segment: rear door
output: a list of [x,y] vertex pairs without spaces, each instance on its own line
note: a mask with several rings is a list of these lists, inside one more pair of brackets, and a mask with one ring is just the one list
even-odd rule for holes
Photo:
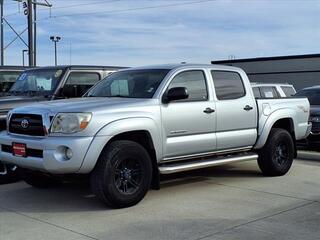
[[211,73],[215,90],[216,98],[216,124],[217,150],[222,150],[248,147],[253,146],[256,140],[257,132],[256,128],[257,126],[257,112],[255,99],[251,91],[245,91],[251,88],[248,81],[246,87],[241,75],[237,72],[231,71],[218,71],[212,70]]

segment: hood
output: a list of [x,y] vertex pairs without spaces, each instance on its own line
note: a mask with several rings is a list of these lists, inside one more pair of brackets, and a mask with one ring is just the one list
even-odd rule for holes
[[311,105],[310,108],[310,115],[320,115],[320,105]]
[[44,100],[46,99],[42,96],[3,96],[5,97],[0,97],[0,112],[5,112],[10,110],[14,108],[30,104],[30,103]]
[[99,97],[89,97],[87,98],[79,98],[58,100],[43,102],[26,106],[27,107],[20,107],[13,110],[16,112],[32,112],[45,111],[54,113],[63,112],[94,112],[115,110],[115,111],[122,107],[127,108],[131,106],[135,107],[152,105],[156,100],[154,99],[145,99],[123,98],[119,98],[113,97],[115,98]]

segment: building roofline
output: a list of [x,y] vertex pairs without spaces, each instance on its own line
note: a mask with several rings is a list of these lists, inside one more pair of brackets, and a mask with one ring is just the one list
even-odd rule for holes
[[227,60],[223,60],[211,61],[212,64],[225,64],[232,63],[251,62],[267,61],[282,60],[296,59],[313,58],[320,58],[320,54],[305,54],[303,55],[296,55],[280,56],[266,57],[248,58],[239,59]]

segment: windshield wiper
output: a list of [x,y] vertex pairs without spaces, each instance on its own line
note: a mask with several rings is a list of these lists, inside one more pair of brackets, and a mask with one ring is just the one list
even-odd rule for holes
[[119,95],[104,96],[107,97],[112,98],[113,97],[126,98],[131,98],[129,96],[121,95],[117,94]]

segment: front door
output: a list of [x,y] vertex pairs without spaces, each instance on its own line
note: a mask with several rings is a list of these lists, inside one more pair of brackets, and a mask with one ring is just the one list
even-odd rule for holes
[[195,154],[199,154],[214,151],[216,147],[215,127],[216,115],[214,111],[208,111],[208,109],[215,110],[215,104],[212,98],[208,92],[207,84],[208,84],[204,70],[188,70],[176,74],[171,81],[166,92],[171,88],[176,87],[186,87],[189,95],[187,99],[169,102],[168,104],[162,103],[161,109],[163,134],[164,144],[163,142],[164,149],[163,149],[165,160],[169,160],[172,158]]

